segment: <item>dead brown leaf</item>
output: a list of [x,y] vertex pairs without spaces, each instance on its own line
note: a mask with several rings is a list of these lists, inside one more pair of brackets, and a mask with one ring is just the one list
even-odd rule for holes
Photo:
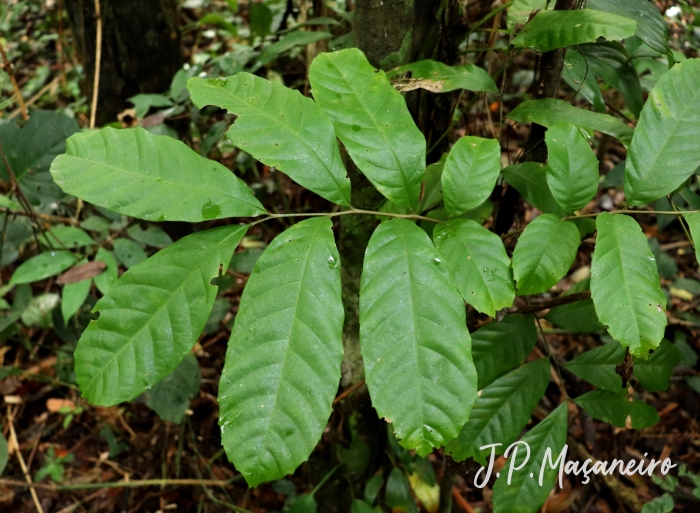
[[99,261],[93,261],[72,268],[61,275],[58,280],[58,284],[67,284],[74,283],[88,279],[98,275],[106,268],[105,262]]

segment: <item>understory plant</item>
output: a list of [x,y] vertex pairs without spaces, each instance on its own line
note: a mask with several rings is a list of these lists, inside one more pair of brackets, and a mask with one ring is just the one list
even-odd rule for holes
[[[512,40],[512,50],[526,48],[541,52],[570,47],[563,74],[594,107],[601,98],[593,75],[606,76],[607,56],[627,53],[620,39],[655,49],[669,63],[647,99],[630,86],[622,91],[637,122],[635,129],[604,112],[581,109],[559,99],[525,100],[507,115],[515,122],[532,122],[546,127],[547,164],[526,161],[502,167],[500,141],[468,135],[459,139],[439,161],[426,166],[426,139],[413,121],[403,96],[390,81],[439,93],[459,89],[497,93],[498,87],[485,71],[473,65],[451,67],[427,59],[385,73],[374,68],[357,48],[319,54],[309,67],[310,97],[245,71],[226,78],[191,78],[187,86],[196,107],[216,106],[237,117],[226,135],[235,146],[336,206],[325,212],[269,213],[244,182],[219,163],[201,156],[180,141],[138,128],[96,130],[73,134],[51,166],[52,179],[64,192],[112,212],[144,220],[197,222],[230,219],[228,223],[188,235],[134,265],[107,287],[94,309],[98,316],[81,335],[75,354],[75,371],[82,394],[93,405],[109,406],[133,399],[172,374],[191,351],[209,319],[218,290],[216,278],[225,272],[237,247],[251,226],[284,216],[299,220],[273,240],[257,261],[244,290],[232,330],[219,387],[221,436],[226,453],[250,486],[284,477],[308,459],[326,426],[341,377],[344,314],[339,257],[333,223],[340,215],[379,217],[365,253],[359,297],[361,350],[367,387],[377,414],[388,422],[401,446],[424,456],[440,448],[457,461],[471,458],[484,465],[495,443],[497,455],[518,439],[550,382],[551,371],[562,366],[597,388],[571,399],[593,417],[623,428],[641,429],[653,425],[660,417],[615,369],[625,361],[646,391],[664,391],[681,352],[665,339],[666,305],[653,252],[634,215],[650,211],[634,208],[682,192],[688,208],[659,213],[680,217],[691,237],[700,241],[700,208],[688,182],[700,164],[697,142],[700,131],[700,60],[675,61],[656,18],[644,19],[605,8],[610,2],[589,0],[589,8],[572,11],[540,11]],[[607,330],[610,342],[564,363],[530,357],[537,340],[537,318],[512,308],[517,295],[529,298],[549,291],[567,275],[582,244],[596,234],[590,277],[577,282],[545,319],[577,334]],[[507,472],[495,481],[495,511],[537,511],[554,485],[555,468],[539,468],[548,447],[556,456],[566,444],[569,396],[564,394],[561,404],[524,436],[533,452],[526,467],[506,485]],[[600,189],[599,162],[590,144],[595,131],[617,139],[628,149],[624,178],[626,209],[581,214]],[[540,213],[524,229],[499,236],[493,230],[491,193],[502,185],[513,187]],[[387,200],[378,213],[352,207],[350,182],[339,141],[353,164]],[[78,262],[66,246],[45,253],[46,264],[63,270]],[[469,334],[465,303],[490,320]],[[21,284],[37,279],[20,265],[10,283]],[[519,237],[510,256],[504,242]]]

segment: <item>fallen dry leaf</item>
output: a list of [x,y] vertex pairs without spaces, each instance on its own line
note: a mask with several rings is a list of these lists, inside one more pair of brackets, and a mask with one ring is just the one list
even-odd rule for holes
[[106,263],[101,261],[93,261],[72,268],[61,275],[58,279],[58,284],[67,284],[74,283],[88,279],[98,275],[106,268]]
[[75,409],[75,405],[72,401],[65,399],[55,398],[51,398],[46,401],[46,407],[50,412],[55,413],[65,408],[69,409],[71,411]]

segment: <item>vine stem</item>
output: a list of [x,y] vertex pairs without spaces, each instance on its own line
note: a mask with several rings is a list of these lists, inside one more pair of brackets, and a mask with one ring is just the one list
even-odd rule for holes
[[124,488],[128,488],[156,486],[228,486],[231,480],[193,479],[156,479],[127,481],[92,483],[87,483],[63,485],[23,482],[25,481],[6,479],[0,479],[0,485],[5,486],[19,487],[52,491],[86,490],[91,489]]

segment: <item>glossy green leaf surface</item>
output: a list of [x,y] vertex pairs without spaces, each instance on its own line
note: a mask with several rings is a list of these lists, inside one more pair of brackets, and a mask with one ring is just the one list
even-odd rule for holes
[[596,224],[598,233],[592,259],[591,276],[591,292],[596,311],[602,324],[607,325],[610,335],[624,346],[629,346],[631,353],[636,356],[645,356],[650,349],[655,349],[663,337],[667,321],[665,313],[666,299],[661,289],[656,263],[645,236],[634,219],[626,215],[602,213],[597,218]]
[[115,240],[113,246],[114,256],[128,269],[146,260],[148,257],[144,250],[136,243],[128,239],[122,238]]
[[148,394],[147,405],[156,412],[162,420],[179,424],[182,420],[190,404],[190,399],[198,394],[201,381],[201,375],[197,358],[191,353],[185,356],[173,372],[157,383]]
[[588,63],[578,48],[576,47],[566,52],[564,66],[562,70],[562,77],[571,88],[594,106],[600,112],[606,112],[605,102],[599,85],[594,74],[589,72],[590,71]]
[[421,457],[446,444],[456,436],[468,418],[476,393],[477,378],[471,354],[471,340],[467,329],[464,304],[451,279],[448,268],[424,231],[410,221],[395,219],[381,224],[372,235],[365,255],[360,292],[360,339],[367,383],[373,405],[379,415],[391,423],[403,447],[416,450]]
[[469,136],[465,136],[458,140],[451,149],[446,160],[441,179],[445,205],[451,216],[457,216],[482,204],[491,195],[500,171],[500,157],[501,149],[498,140]]
[[654,50],[660,53],[665,53],[667,49],[667,44],[669,37],[669,30],[666,22],[657,8],[654,3],[647,0],[587,0],[585,6],[587,8],[613,13],[633,19],[637,22],[635,34]]
[[605,114],[578,108],[563,100],[555,99],[542,99],[540,100],[529,100],[521,103],[508,114],[509,118],[519,122],[531,122],[540,124],[548,128],[560,121],[573,123],[577,126],[605,133],[620,140],[626,146],[632,141],[634,130],[615,117]]
[[554,5],[546,0],[513,0],[510,5],[507,14],[507,26],[509,31],[511,31],[519,24],[524,25],[532,15],[538,11],[549,8],[549,9],[553,9]]
[[501,171],[508,184],[514,187],[528,203],[546,214],[553,214],[560,218],[567,216],[567,212],[560,206],[554,198],[547,182],[547,174],[545,165],[533,162],[525,162],[525,163],[508,166]]
[[513,253],[513,271],[516,282],[517,295],[525,295],[538,294],[548,290],[565,276],[575,259],[580,240],[579,230],[573,222],[563,221],[553,214],[544,214],[539,216],[529,224],[519,238]]
[[638,400],[630,401],[624,391],[620,393],[601,390],[594,390],[576,398],[574,402],[585,410],[593,418],[607,422],[617,427],[632,429],[643,429],[659,422],[659,415],[653,407]]
[[689,59],[676,65],[659,79],[643,108],[627,157],[625,171],[625,194],[629,205],[643,205],[671,193],[693,174],[700,164],[700,154],[697,150],[697,135],[700,130],[700,81],[700,59]]
[[567,212],[573,212],[581,209],[588,204],[595,195],[598,187],[599,175],[598,169],[599,163],[588,142],[574,124],[559,122],[549,128],[544,135],[549,156],[546,168],[546,178],[551,192],[558,204]]
[[525,314],[508,314],[499,322],[491,322],[480,328],[472,334],[472,354],[478,377],[478,389],[482,389],[500,377],[521,364],[531,352],[537,340],[537,335],[534,316]]
[[188,86],[193,102],[200,108],[209,105],[216,105],[237,116],[236,120],[226,136],[237,146],[264,164],[279,170],[304,187],[337,204],[350,205],[350,182],[343,164],[332,124],[328,117],[314,101],[283,85],[246,73],[239,74],[223,79],[207,79],[193,78],[188,81]]
[[697,213],[685,214],[682,216],[687,223],[692,238],[695,245],[695,250],[696,260],[700,263],[700,212],[695,212]]
[[393,88],[383,71],[376,71],[360,50],[352,48],[318,55],[310,65],[309,76],[314,98],[331,119],[337,135],[360,170],[385,197],[397,205],[415,210],[418,206],[420,190],[425,168],[426,143],[423,135],[416,126],[400,93]]
[[43,238],[42,243],[50,243],[54,249],[72,249],[92,245],[96,242],[83,230],[74,226],[58,226],[44,232],[45,237]]
[[[79,130],[76,120],[60,112],[44,110],[33,110],[28,121],[20,126],[20,117],[0,126],[0,138],[6,158],[22,189],[33,204],[54,202],[62,197],[63,193],[52,180],[48,170],[55,157],[65,151],[66,139]],[[4,160],[0,158],[0,178],[9,182],[9,175],[6,169]]]
[[529,420],[533,410],[542,397],[549,382],[550,372],[549,358],[543,358],[520,367],[501,377],[482,390],[475,403],[468,421],[457,438],[448,444],[445,451],[457,461],[462,461],[471,456],[483,466],[490,451],[478,449],[491,443],[500,443],[504,445],[496,448],[498,454],[502,453],[517,437]]
[[[559,306],[553,308],[545,315],[545,319],[552,323],[575,333],[589,333],[605,329],[598,319],[592,299],[585,299],[585,300]],[[590,279],[585,279],[571,287],[564,295],[564,296],[590,290]]]
[[244,290],[229,343],[219,388],[220,422],[223,445],[230,459],[243,475],[250,486],[280,478],[293,471],[308,458],[327,424],[333,398],[337,392],[343,355],[342,334],[344,312],[341,296],[339,256],[336,248],[330,218],[311,218],[294,225],[276,237],[257,261]]
[[[565,401],[520,439],[530,448],[528,453],[523,445],[518,445],[515,458],[510,452],[508,461],[496,481],[493,488],[494,513],[530,513],[538,511],[547,499],[554,485],[558,470],[550,467],[549,462],[555,462],[566,444],[568,425],[568,410]],[[549,460],[545,459],[549,449]]]
[[450,66],[437,61],[427,59],[404,65],[387,72],[387,78],[391,79],[400,74],[410,73],[410,77],[395,81],[394,86],[401,91],[408,91],[420,88],[439,93],[462,89],[472,91],[499,92],[496,84],[486,71],[472,64],[467,64],[460,66]]
[[436,226],[433,233],[435,244],[443,257],[449,271],[463,299],[479,311],[493,317],[496,311],[512,306],[515,295],[513,278],[510,259],[507,254],[501,238],[475,221],[460,219],[454,219]]
[[75,364],[77,380],[83,396],[92,404],[108,406],[132,399],[171,373],[190,350],[199,336],[209,316],[218,288],[209,282],[218,275],[220,265],[227,265],[235,248],[247,230],[247,226],[228,225],[188,235],[127,271],[97,304],[94,310],[100,313],[99,319],[90,323],[81,337],[75,352]]
[[104,128],[100,130],[75,134],[67,142],[66,153],[56,158],[51,167],[51,173],[55,181],[65,192],[114,212],[152,221],[185,221],[192,222],[229,217],[244,217],[262,215],[265,210],[244,183],[221,164],[202,157],[181,142],[166,136],[157,136],[141,128],[125,129]]
[[30,283],[42,280],[60,273],[72,266],[78,259],[77,255],[65,250],[51,250],[39,254],[23,262],[15,271],[9,283],[13,285],[17,284]]
[[65,323],[67,326],[70,319],[80,308],[84,303],[90,291],[92,280],[88,279],[77,282],[64,285],[62,290],[61,299],[61,311]]
[[579,45],[577,49],[582,52],[589,69],[589,73],[599,77],[620,92],[624,98],[627,106],[637,118],[641,112],[644,102],[640,81],[632,61],[624,46],[617,42],[602,42]]
[[582,10],[541,11],[525,25],[518,35],[512,40],[512,45],[518,48],[528,48],[541,52],[546,52],[558,48],[566,47],[584,43],[595,42],[600,36],[608,40],[622,40],[635,34],[636,22],[626,17],[606,12],[587,9]]
[[659,346],[647,359],[639,358],[634,358],[634,376],[638,379],[640,384],[649,392],[659,392],[668,389],[673,370],[675,366],[684,360],[684,355],[677,347],[664,338]]
[[616,372],[615,367],[623,362],[625,355],[625,350],[620,343],[615,341],[585,352],[562,365],[577,376],[601,389],[610,391],[619,392],[623,390],[623,385],[621,377]]

